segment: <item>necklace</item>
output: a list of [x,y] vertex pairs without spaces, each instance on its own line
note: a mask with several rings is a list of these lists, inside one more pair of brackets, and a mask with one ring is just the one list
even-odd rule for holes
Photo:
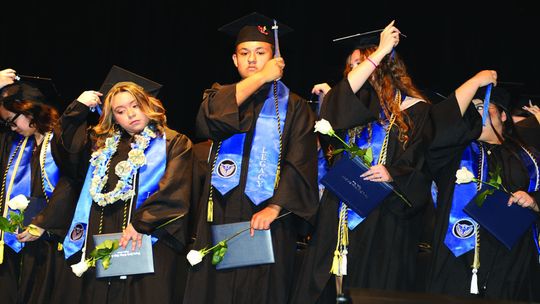
[[148,147],[151,140],[156,137],[155,132],[148,126],[139,134],[134,135],[136,141],[131,144],[132,149],[128,154],[128,159],[120,162],[115,167],[115,173],[119,178],[117,183],[113,190],[105,193],[101,193],[108,179],[107,174],[111,158],[116,152],[120,138],[120,132],[118,131],[112,136],[106,139],[104,147],[94,152],[91,157],[90,162],[94,167],[92,174],[91,186],[89,191],[94,202],[103,207],[119,200],[126,201],[135,194],[133,183],[133,177],[136,173],[138,169],[146,164],[146,158],[144,154],[145,149]]

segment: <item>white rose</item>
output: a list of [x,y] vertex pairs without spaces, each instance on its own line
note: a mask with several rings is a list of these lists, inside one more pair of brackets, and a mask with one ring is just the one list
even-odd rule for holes
[[141,167],[146,164],[146,158],[143,151],[139,150],[132,150],[128,153],[128,157],[131,162],[135,165],[139,167]]
[[462,168],[456,171],[456,183],[459,184],[468,183],[472,182],[475,177],[473,173],[467,170],[467,168],[463,167]]
[[187,259],[192,266],[193,266],[201,262],[203,258],[203,256],[200,251],[192,250],[187,254]]
[[80,277],[87,271],[89,267],[85,260],[83,260],[78,263],[71,266],[73,273],[78,277]]
[[327,120],[323,119],[320,120],[315,123],[314,129],[315,127],[315,132],[318,132],[325,135],[333,135],[334,133],[334,131],[331,125]]
[[13,210],[18,210],[22,212],[23,211],[28,207],[29,201],[24,195],[20,194],[14,197],[7,203],[10,209],[11,208]]

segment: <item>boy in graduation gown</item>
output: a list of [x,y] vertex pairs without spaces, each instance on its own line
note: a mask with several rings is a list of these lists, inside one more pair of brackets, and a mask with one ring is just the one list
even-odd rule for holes
[[[206,91],[197,118],[197,130],[200,137],[212,139],[214,143],[211,152],[209,173],[202,198],[194,249],[201,249],[212,244],[211,225],[246,221],[250,221],[252,230],[270,229],[275,259],[275,263],[223,270],[216,270],[211,263],[211,256],[191,268],[185,293],[184,303],[286,303],[292,282],[297,237],[300,227],[316,213],[318,204],[317,191],[317,170],[316,137],[313,131],[314,118],[305,101],[291,91],[279,80],[283,75],[284,59],[275,55],[273,48],[277,42],[271,29],[272,21],[261,15],[254,13],[223,27],[222,30],[237,36],[233,61],[242,79],[239,83],[228,85],[215,84]],[[278,23],[280,33],[286,32],[286,27]],[[277,216],[292,212],[276,220]]]
[[[433,246],[433,259],[427,279],[427,292],[441,293],[459,296],[528,301],[540,299],[533,292],[537,289],[535,278],[538,272],[538,254],[533,236],[532,227],[509,249],[484,227],[476,222],[462,210],[477,193],[480,184],[474,183],[458,184],[456,171],[464,167],[485,183],[488,178],[488,172],[494,173],[499,166],[501,180],[506,189],[513,193],[508,202],[502,203],[515,204],[538,212],[539,193],[538,156],[533,150],[523,143],[515,133],[509,111],[509,98],[496,87],[492,88],[488,112],[484,112],[482,100],[486,93],[478,88],[497,83],[497,72],[490,70],[485,70],[478,73],[459,87],[452,95],[432,108],[432,116],[436,131],[435,136],[429,151],[429,165],[438,189],[436,204],[436,216]],[[487,113],[485,125],[482,125],[482,113]],[[500,225],[513,225],[501,221]]]

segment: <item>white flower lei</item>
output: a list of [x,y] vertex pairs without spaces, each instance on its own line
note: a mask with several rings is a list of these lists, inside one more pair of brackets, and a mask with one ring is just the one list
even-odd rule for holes
[[106,174],[109,163],[112,156],[116,152],[120,138],[120,132],[116,132],[113,136],[106,139],[104,147],[92,153],[90,163],[95,167],[92,173],[90,192],[92,199],[100,206],[105,206],[113,203],[119,200],[129,200],[135,193],[132,185],[133,177],[138,169],[146,164],[146,158],[144,154],[145,149],[148,147],[151,140],[156,137],[155,132],[148,126],[139,134],[135,134],[135,142],[131,144],[132,149],[128,154],[128,159],[118,163],[115,168],[115,174],[120,178],[112,191],[105,193],[101,193],[107,181],[108,177]]

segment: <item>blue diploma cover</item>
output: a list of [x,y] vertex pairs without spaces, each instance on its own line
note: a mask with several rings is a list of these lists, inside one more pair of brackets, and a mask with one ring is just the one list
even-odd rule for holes
[[[257,265],[275,263],[271,234],[271,230],[255,230],[253,238],[250,234],[249,228],[227,242],[228,249],[222,261],[216,265],[216,270]],[[211,226],[213,245],[214,245],[231,237],[237,233],[245,229],[250,227],[250,221],[240,222],[227,224],[215,225]]]
[[338,160],[325,176],[321,179],[321,183],[333,193],[351,209],[360,216],[367,217],[372,210],[393,191],[393,187],[389,184],[385,182],[376,182],[365,180],[360,176],[369,169],[358,157],[352,158],[344,156]]
[[[154,268],[152,247],[151,236],[143,234],[141,248],[136,248],[133,252],[131,248],[132,241],[129,242],[125,250],[121,247],[112,252],[109,269],[104,269],[100,260],[96,262],[96,277],[99,278],[121,276],[139,274],[150,273],[154,273]],[[123,233],[111,233],[109,234],[101,234],[93,236],[94,243],[98,245],[106,240],[119,240]]]
[[[530,209],[522,207],[514,203],[508,208],[507,203],[510,195],[503,191],[495,190],[494,194],[488,195],[481,207],[473,200],[467,204],[463,211],[470,216],[500,241],[510,250],[527,230],[532,227],[533,223],[537,218],[537,215]],[[477,193],[480,193],[487,188],[483,188]]]

